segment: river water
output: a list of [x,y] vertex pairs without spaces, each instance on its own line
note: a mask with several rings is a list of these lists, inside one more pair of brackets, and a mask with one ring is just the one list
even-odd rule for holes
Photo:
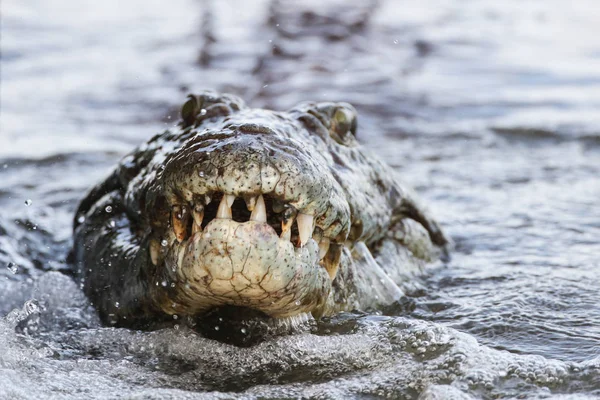
[[[67,2],[63,0],[5,0],[1,9],[0,257],[0,399],[75,398],[424,398],[597,398],[600,394],[600,69],[600,14],[595,2],[457,0],[334,2],[201,1],[116,0]],[[246,349],[215,342],[182,327],[146,333],[102,327],[77,284],[65,259],[71,244],[71,217],[80,198],[131,148],[174,123],[178,108],[187,93],[209,88],[239,94],[252,106],[285,109],[303,100],[351,101],[360,113],[358,139],[396,168],[399,178],[416,189],[455,243],[450,264],[424,274],[411,295],[379,313],[347,313]]]

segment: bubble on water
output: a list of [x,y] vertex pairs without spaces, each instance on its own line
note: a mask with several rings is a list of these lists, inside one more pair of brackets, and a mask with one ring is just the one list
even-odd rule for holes
[[200,110],[200,115],[205,115],[207,114],[207,110],[203,108],[203,109]]
[[244,328],[241,328],[240,330],[242,334],[246,334],[247,332],[248,331]]
[[16,274],[18,273],[18,267],[15,263],[11,262],[9,264],[8,262],[7,268],[11,273]]
[[26,201],[25,199],[25,205],[28,206],[29,206],[33,203],[31,199],[27,199]]
[[220,327],[218,326],[216,326],[214,327],[215,331],[219,331]]
[[161,286],[166,287],[167,286],[167,282],[166,281],[162,281],[161,284]]
[[174,320],[177,320],[179,318],[177,314],[175,314],[172,316]]
[[296,306],[300,306],[301,303],[298,299],[295,303]]
[[105,207],[105,211],[108,213],[111,213],[113,209],[112,206],[109,205]]
[[168,241],[165,239],[164,238],[161,242],[161,244],[164,248],[165,247],[168,245]]
[[205,172],[203,171],[199,171],[198,175],[201,177],[204,177],[205,176]]
[[85,216],[81,215],[77,218],[77,222],[81,224],[82,223],[85,221]]
[[174,288],[176,285],[173,281],[170,285],[171,288]]

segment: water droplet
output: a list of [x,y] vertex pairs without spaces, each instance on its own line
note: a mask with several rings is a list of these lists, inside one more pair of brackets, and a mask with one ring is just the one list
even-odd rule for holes
[[16,274],[18,271],[18,266],[14,263],[10,262],[7,266],[7,268],[12,272],[10,273]]
[[105,207],[105,211],[108,213],[111,213],[113,209],[112,206],[109,205]]
[[220,327],[219,329],[219,326],[215,326],[214,330],[215,328],[215,331],[219,331]]
[[301,303],[298,299],[295,303],[296,306],[300,306]]
[[119,302],[115,302],[115,307],[118,308],[120,307],[120,303]]
[[242,329],[240,330],[242,334],[246,334],[247,332],[248,331],[244,328],[240,328]]
[[204,177],[205,176],[205,172],[203,171],[199,171],[198,175],[201,177]]
[[165,239],[164,238],[161,242],[161,244],[164,248],[165,247],[168,245],[168,241]]
[[85,220],[85,216],[81,215],[82,216],[79,216],[77,220],[80,224],[84,222]]
[[32,204],[32,200],[31,199],[27,199],[26,201],[25,199],[25,204],[26,206],[30,206]]
[[174,314],[173,317],[174,320],[177,320],[178,319],[178,315]]
[[203,109],[200,110],[200,115],[205,115],[207,114],[207,110],[203,108]]
[[171,283],[170,286],[172,288],[174,288],[176,286],[175,283]]
[[165,287],[167,286],[167,282],[166,281],[162,281],[161,284],[164,288]]

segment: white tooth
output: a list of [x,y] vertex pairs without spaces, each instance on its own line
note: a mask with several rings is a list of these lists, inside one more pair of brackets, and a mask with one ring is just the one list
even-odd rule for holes
[[330,239],[325,237],[320,241],[319,246],[319,260],[322,260],[326,254],[329,248],[330,244]]
[[245,198],[246,203],[248,211],[253,211],[257,201],[257,197],[253,196],[252,196]]
[[194,221],[192,227],[192,234],[194,234],[201,231],[202,229],[200,224],[199,226],[195,220]]
[[254,209],[251,214],[250,219],[252,221],[263,222],[263,223],[267,221],[267,217],[265,204],[264,199],[262,195],[260,195],[257,200]]
[[224,195],[219,205],[217,212],[216,218],[223,219],[232,219],[232,213],[230,204],[234,203],[233,202],[229,203],[229,199],[228,199],[230,195]]
[[314,216],[302,213],[298,213],[296,220],[297,220],[299,234],[301,246],[304,246],[308,240],[312,235],[313,229],[313,224]]
[[280,236],[280,239],[284,240],[291,241],[291,229],[287,229],[289,230],[284,230]]
[[178,254],[177,264],[180,270],[181,270],[183,266],[183,262],[186,254],[185,247],[181,247]]
[[209,195],[205,195],[205,204],[207,205],[211,203],[212,199]]
[[231,207],[236,198],[235,195],[225,195],[227,203],[228,206]]
[[204,215],[204,209],[202,206],[198,205],[194,208],[193,212],[194,226],[202,227],[201,226],[203,221]]
[[159,242],[153,239],[150,242],[149,249],[151,260],[154,265],[158,265],[160,256],[161,246]]
[[192,230],[192,234],[194,234],[201,231],[203,229],[201,228],[204,215],[204,206],[200,204],[196,204],[193,208],[192,213],[193,219]]

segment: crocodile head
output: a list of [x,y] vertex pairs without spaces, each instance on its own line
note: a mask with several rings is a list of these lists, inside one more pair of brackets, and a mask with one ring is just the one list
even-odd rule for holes
[[92,190],[82,203],[75,218],[75,253],[86,291],[106,321],[125,326],[159,316],[197,316],[220,306],[233,306],[260,311],[270,317],[281,318],[309,312],[321,314],[334,303],[332,286],[340,266],[354,244],[360,241],[372,246],[381,241],[400,216],[407,215],[423,224],[435,243],[442,245],[446,241],[433,222],[417,209],[391,177],[388,169],[364,151],[355,139],[357,123],[355,109],[347,103],[304,103],[286,112],[247,108],[238,97],[206,92],[189,98],[182,108],[182,121],[178,126],[154,137],[125,158],[107,180]]

